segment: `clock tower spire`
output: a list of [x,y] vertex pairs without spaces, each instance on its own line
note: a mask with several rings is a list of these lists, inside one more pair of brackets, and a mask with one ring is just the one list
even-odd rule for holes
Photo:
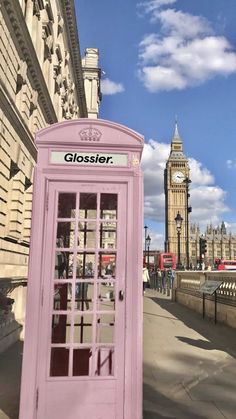
[[183,219],[180,240],[180,248],[181,262],[185,264],[186,262],[186,246],[188,222],[188,212],[187,214],[188,199],[187,195],[188,191],[189,169],[188,161],[183,151],[183,145],[182,140],[179,134],[178,125],[176,120],[175,125],[174,135],[171,142],[170,152],[164,173],[165,203],[165,251],[172,252],[177,255],[178,251],[177,234],[175,220],[176,215],[179,213]]

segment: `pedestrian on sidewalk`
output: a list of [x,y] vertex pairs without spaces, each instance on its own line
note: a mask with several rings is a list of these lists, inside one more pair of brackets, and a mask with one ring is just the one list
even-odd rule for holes
[[162,286],[162,274],[160,269],[158,267],[157,272],[157,291],[161,292]]
[[150,281],[149,273],[145,263],[143,265],[143,293],[144,295],[148,284]]

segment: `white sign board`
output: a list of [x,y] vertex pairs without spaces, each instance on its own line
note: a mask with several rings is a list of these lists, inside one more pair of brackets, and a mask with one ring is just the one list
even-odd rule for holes
[[128,166],[128,154],[99,153],[81,152],[75,151],[52,151],[51,154],[50,163],[54,164],[75,165],[85,165],[118,166]]

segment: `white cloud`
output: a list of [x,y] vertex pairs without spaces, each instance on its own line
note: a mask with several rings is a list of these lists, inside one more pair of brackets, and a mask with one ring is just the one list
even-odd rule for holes
[[[229,210],[225,203],[226,192],[221,188],[214,184],[214,177],[207,168],[202,165],[202,163],[192,158],[189,158],[190,173],[190,177],[192,181],[190,185],[190,200],[189,202],[194,211],[190,214],[190,222],[198,222],[202,227],[211,222],[215,225],[221,221],[223,214]],[[170,145],[152,140],[149,140],[144,146],[142,162],[142,169],[144,173],[144,214],[146,218],[158,222],[164,222],[165,218],[164,175],[164,170],[170,150]]]
[[200,16],[195,16],[188,13],[185,13],[181,11],[177,11],[173,9],[166,9],[168,10],[161,11],[155,14],[156,19],[160,20],[162,27],[162,31],[176,36],[182,39],[192,39],[200,35],[205,35],[212,32],[209,22],[204,18]]
[[200,185],[212,185],[214,182],[214,177],[207,168],[201,166],[203,164],[193,158],[189,158],[188,160],[191,174],[191,180],[193,184]]
[[214,224],[218,224],[222,218],[222,215],[230,209],[225,205],[224,201],[226,196],[226,192],[218,186],[214,186],[202,185],[195,187],[191,189],[190,194],[191,195],[190,202],[193,208],[193,212],[191,216],[191,220],[195,222],[199,222],[200,226],[206,225],[210,223]]
[[153,33],[145,36],[139,46],[139,76],[145,86],[150,92],[154,92],[162,90],[183,89],[189,86],[193,86],[201,84],[217,75],[226,76],[236,72],[236,54],[233,48],[225,37],[215,36],[209,22],[203,16],[196,16],[169,8],[162,11],[161,7],[175,2],[156,1],[145,2],[145,11],[151,13],[152,21],[158,21],[162,29],[157,33]]
[[139,72],[139,76],[142,81],[147,89],[151,92],[155,92],[159,90],[164,90],[169,91],[175,89],[181,90],[187,86],[186,80],[172,68],[157,66],[152,67],[148,66],[150,67],[145,67]]
[[[160,250],[164,250],[164,245],[163,247],[164,241],[164,235],[158,232],[154,229],[149,227],[148,229],[148,233],[147,234],[151,237],[151,241],[150,250],[158,249]],[[145,248],[145,234],[143,231],[143,248]]]
[[230,160],[232,159],[230,159],[226,161],[226,165],[228,169],[235,169],[236,167],[236,159]]
[[151,0],[147,1],[138,3],[138,7],[142,7],[145,13],[147,13],[155,11],[159,9],[163,6],[165,6],[176,3],[177,0]]
[[101,88],[102,94],[107,95],[113,95],[124,91],[125,90],[123,84],[114,82],[107,78],[101,81]]
[[236,235],[236,223],[233,223],[225,222],[225,225],[227,229],[227,232],[230,232],[234,235]]

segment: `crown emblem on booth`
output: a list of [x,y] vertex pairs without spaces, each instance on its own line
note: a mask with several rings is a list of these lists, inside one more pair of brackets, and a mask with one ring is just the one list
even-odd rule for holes
[[79,135],[82,141],[99,141],[101,137],[102,133],[97,129],[92,127],[93,126],[89,126],[89,127],[84,129],[79,132]]

